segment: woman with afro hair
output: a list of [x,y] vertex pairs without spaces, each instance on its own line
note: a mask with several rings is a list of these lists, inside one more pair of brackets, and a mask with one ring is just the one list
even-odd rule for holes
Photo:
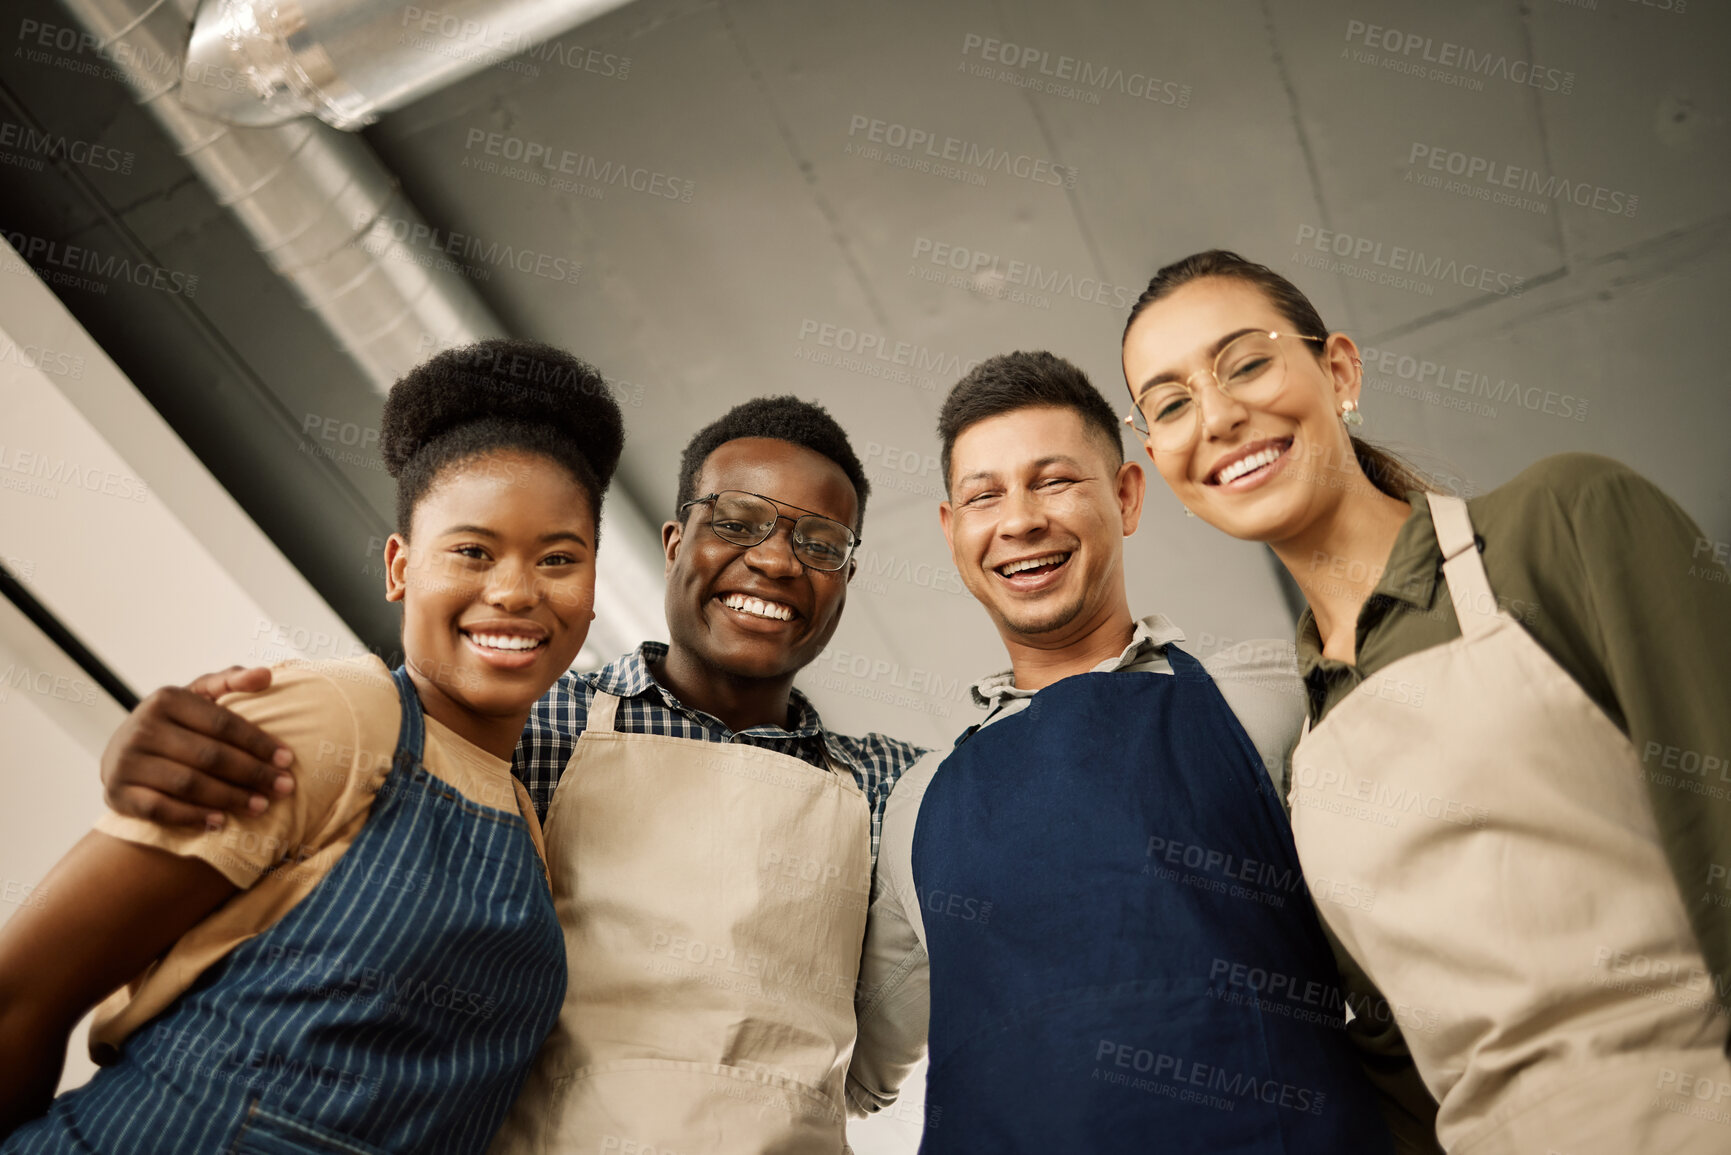
[[[386,599],[402,603],[404,665],[392,672],[378,659],[283,662],[263,692],[227,695],[223,703],[288,745],[298,789],[266,811],[193,831],[108,813],[49,873],[40,905],[20,909],[0,932],[0,1151],[261,1155],[483,1152],[556,1018],[566,990],[566,963],[533,807],[508,767],[532,705],[574,661],[594,615],[595,551],[603,495],[623,449],[622,415],[598,372],[564,352],[527,342],[492,341],[441,353],[397,381],[385,404],[382,447],[398,487],[397,528],[385,547]],[[71,1029],[99,1001],[90,1047],[102,1068],[89,1084],[51,1101]]]

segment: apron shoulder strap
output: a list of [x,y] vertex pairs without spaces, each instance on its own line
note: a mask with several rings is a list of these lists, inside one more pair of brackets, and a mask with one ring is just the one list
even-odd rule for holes
[[587,718],[584,728],[586,732],[613,732],[616,727],[616,715],[620,700],[618,697],[596,688],[588,710]]
[[1437,540],[1444,558],[1444,575],[1462,634],[1471,637],[1487,633],[1498,619],[1497,607],[1477,546],[1466,502],[1458,497],[1427,493]]
[[819,729],[824,761],[823,768],[845,786],[850,787],[863,795],[852,761],[838,755],[831,742],[831,734],[820,725]]
[[411,771],[422,762],[425,728],[421,704],[416,690],[405,666],[400,666],[391,673],[399,694],[401,709],[401,720],[397,746],[393,755],[393,770]]
[[1180,648],[1175,642],[1166,642],[1161,648],[1164,655],[1175,674],[1197,676],[1212,679],[1201,661]]

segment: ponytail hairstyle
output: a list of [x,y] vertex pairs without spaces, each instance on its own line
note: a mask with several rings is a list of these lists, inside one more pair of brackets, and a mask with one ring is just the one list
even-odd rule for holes
[[[1320,344],[1330,333],[1310,300],[1288,279],[1269,268],[1223,249],[1212,249],[1191,255],[1159,269],[1132,307],[1126,322],[1124,340],[1139,315],[1148,307],[1187,284],[1208,277],[1231,277],[1259,288],[1298,335],[1319,339],[1316,357],[1323,358]],[[1405,501],[1410,490],[1435,491],[1436,486],[1396,455],[1348,433],[1357,464],[1373,486],[1386,495]]]
[[603,377],[593,367],[566,352],[535,341],[496,339],[444,351],[410,370],[392,386],[384,406],[380,447],[388,473],[397,480],[396,527],[407,539],[414,509],[446,468],[498,450],[517,450],[544,457],[564,467],[588,497],[598,536],[603,496],[620,458],[624,442],[622,413]]

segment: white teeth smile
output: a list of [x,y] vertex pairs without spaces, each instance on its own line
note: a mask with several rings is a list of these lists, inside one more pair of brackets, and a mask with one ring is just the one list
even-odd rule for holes
[[1047,565],[1054,565],[1059,564],[1066,560],[1069,555],[1065,553],[1055,553],[1039,557],[1009,563],[999,568],[998,572],[1004,576],[1008,577],[1023,571]]
[[542,644],[541,640],[515,635],[491,635],[468,633],[467,637],[476,644],[484,648],[513,651],[524,651],[537,648]]
[[1240,459],[1220,470],[1218,474],[1218,484],[1225,485],[1242,476],[1277,460],[1285,451],[1285,446],[1276,446]]
[[721,601],[728,608],[755,616],[783,621],[792,621],[795,612],[788,606],[750,596],[735,593],[726,595]]

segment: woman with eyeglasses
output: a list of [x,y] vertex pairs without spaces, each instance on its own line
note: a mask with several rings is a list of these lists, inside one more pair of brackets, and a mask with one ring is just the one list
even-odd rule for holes
[[[1234,537],[1270,546],[1308,600],[1298,628],[1298,662],[1310,694],[1307,730],[1294,755],[1288,785],[1295,837],[1310,888],[1335,944],[1357,1018],[1349,1025],[1408,1147],[1427,1150],[1423,1125],[1434,1111],[1435,1140],[1452,1153],[1701,1154],[1731,1150],[1731,1066],[1725,1055],[1731,988],[1731,583],[1719,548],[1653,483],[1613,460],[1581,454],[1552,456],[1470,502],[1436,492],[1396,458],[1357,439],[1361,365],[1352,338],[1328,330],[1300,290],[1268,268],[1215,249],[1161,268],[1130,312],[1122,356],[1136,426],[1160,475],[1187,510]],[[1428,1095],[1403,1076],[1409,1053]]]

